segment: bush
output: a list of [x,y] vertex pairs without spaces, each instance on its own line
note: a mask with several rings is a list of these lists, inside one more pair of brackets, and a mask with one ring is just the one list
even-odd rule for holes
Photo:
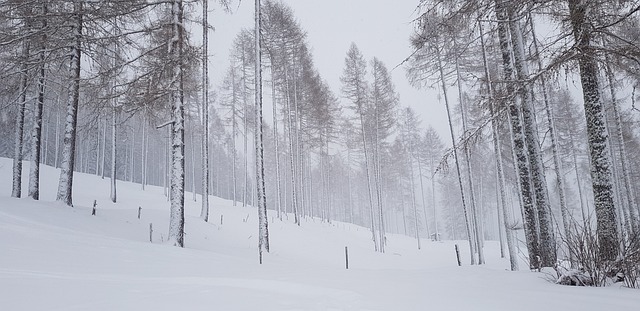
[[574,230],[571,230],[571,236],[565,238],[565,242],[573,260],[569,265],[556,265],[555,269],[557,276],[556,283],[564,285],[581,286],[594,286],[598,287],[620,282],[624,282],[626,286],[633,288],[639,288],[640,274],[640,237],[636,234],[631,234],[624,237],[620,244],[620,251],[615,260],[604,259],[611,257],[599,253],[597,236],[593,229],[588,225],[583,227],[574,226]]

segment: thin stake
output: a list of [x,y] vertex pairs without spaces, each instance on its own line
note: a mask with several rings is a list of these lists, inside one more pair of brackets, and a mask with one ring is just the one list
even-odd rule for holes
[[346,245],[345,248],[345,268],[348,269],[349,269],[348,251],[348,249]]

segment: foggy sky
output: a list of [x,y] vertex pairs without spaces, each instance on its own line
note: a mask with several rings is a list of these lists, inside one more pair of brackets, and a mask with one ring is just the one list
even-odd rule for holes
[[[369,63],[376,56],[391,70],[398,65],[411,54],[412,50],[409,43],[409,37],[413,31],[412,21],[416,16],[417,0],[284,0],[293,10],[296,18],[307,33],[307,40],[312,51],[315,64],[323,79],[327,81],[335,95],[340,99],[342,105],[346,104],[340,91],[340,78],[344,65],[344,58],[351,42],[355,42]],[[211,51],[210,66],[211,85],[214,89],[220,86],[224,73],[229,65],[228,56],[235,35],[244,27],[253,27],[254,0],[244,0],[233,5],[233,14],[225,13],[212,0],[210,6],[214,10],[210,14],[209,21],[216,30],[210,34],[209,50]],[[408,84],[403,66],[392,70],[393,81],[400,96],[400,105],[413,107],[420,114],[423,129],[431,125],[437,130],[445,144],[450,145],[448,129],[444,104],[439,102],[438,89],[417,90]],[[270,103],[266,101],[264,109],[266,122],[271,123]]]

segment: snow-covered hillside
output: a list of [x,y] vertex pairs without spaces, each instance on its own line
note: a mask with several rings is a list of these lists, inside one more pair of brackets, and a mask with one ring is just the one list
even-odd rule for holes
[[[161,243],[168,229],[168,203],[161,188],[148,186],[144,192],[138,184],[119,182],[119,203],[109,203],[109,181],[92,175],[76,174],[74,193],[75,208],[68,208],[54,202],[59,172],[52,167],[42,167],[41,201],[10,198],[11,178],[11,160],[0,158],[0,310],[536,310],[638,310],[640,306],[640,291],[616,286],[601,288],[580,288],[555,285],[542,273],[508,271],[508,260],[499,258],[498,245],[490,242],[486,244],[487,265],[479,266],[457,266],[453,242],[427,242],[417,251],[414,239],[390,234],[386,254],[374,253],[368,229],[341,223],[326,224],[307,218],[299,228],[290,220],[270,222],[271,250],[262,266],[258,264],[256,211],[251,208],[233,207],[230,201],[213,198],[210,224],[199,219],[199,202],[188,201],[186,212],[186,248],[182,249]],[[349,270],[344,267],[345,245],[349,251]],[[97,200],[97,216],[91,216],[91,207]],[[149,226],[153,223],[153,244],[149,240]],[[466,258],[464,242],[458,242]],[[137,219],[138,207],[142,208],[141,219]]]

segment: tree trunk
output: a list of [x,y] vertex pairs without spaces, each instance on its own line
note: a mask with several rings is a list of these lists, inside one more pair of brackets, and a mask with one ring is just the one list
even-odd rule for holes
[[412,205],[414,214],[415,234],[415,236],[417,240],[417,247],[419,251],[421,249],[421,245],[419,233],[419,222],[416,202],[415,193],[415,187],[413,169],[413,163],[412,158],[411,156],[412,152],[410,149],[409,154],[409,163],[410,161],[409,170],[410,175],[411,187]]
[[[24,142],[24,123],[27,98],[28,76],[28,61],[30,53],[30,45],[29,41],[25,39],[22,45],[22,52],[20,84],[20,102],[18,107],[15,132],[14,158],[13,161],[13,174],[12,197],[20,198],[22,194],[22,166]],[[30,26],[27,21],[26,31],[30,31]]]
[[60,94],[60,95],[57,100],[56,105],[56,120],[55,141],[55,147],[54,166],[57,168],[61,167],[60,166],[59,159],[60,151],[59,153],[60,143],[60,97],[64,90],[64,84],[61,83]]
[[515,17],[511,11],[509,21],[515,66],[518,83],[518,90],[521,100],[525,140],[528,152],[530,166],[530,170],[537,207],[540,245],[541,265],[545,267],[552,267],[556,264],[557,258],[556,247],[550,206],[541,150],[536,127],[533,104],[529,87],[525,82],[529,79],[529,73],[525,59],[522,35],[519,22],[515,20]]
[[171,187],[169,232],[168,239],[169,243],[175,246],[184,247],[184,188],[185,180],[184,135],[184,105],[183,72],[182,68],[183,54],[183,46],[185,38],[183,24],[183,0],[173,0],[171,9],[172,17],[172,37],[170,42],[171,61],[173,62],[171,94],[172,106],[172,115],[173,123],[171,127],[171,147],[172,153],[171,164]]
[[294,215],[294,222],[299,225],[300,225],[299,213],[298,208],[296,185],[296,166],[294,156],[294,150],[293,143],[294,139],[293,134],[293,122],[291,114],[292,111],[291,108],[292,105],[290,101],[289,84],[286,62],[285,63],[285,71],[286,103],[287,114],[288,124],[288,140],[290,161],[291,179],[291,189],[292,207]]
[[107,122],[105,119],[105,123],[103,129],[102,137],[103,141],[101,151],[101,160],[102,158],[101,164],[100,175],[103,180],[105,176],[106,158],[105,153],[106,155],[107,135]]
[[209,106],[208,89],[209,85],[208,72],[208,63],[209,59],[208,54],[208,34],[209,30],[208,17],[208,0],[203,0],[203,58],[202,62],[203,68],[202,85],[202,128],[203,132],[202,139],[202,193],[202,204],[200,217],[206,222],[208,222],[209,212],[209,183],[210,179],[209,154]]
[[[33,114],[33,124],[31,145],[32,149],[31,154],[31,161],[29,181],[28,196],[35,200],[39,199],[40,170],[42,138],[42,127],[44,103],[46,70],[45,71],[46,53],[46,46],[47,36],[44,34],[38,39],[41,40],[40,45],[38,69],[38,96],[37,101],[34,105]],[[44,31],[47,27],[47,23],[45,19],[42,20],[41,30]],[[42,4],[43,15],[48,14],[46,4]]]
[[191,188],[193,201],[196,202],[197,199],[196,194],[196,175],[195,154],[195,143],[194,130],[190,131],[190,143],[191,165],[191,169],[192,173],[191,182]]
[[116,147],[117,143],[117,109],[115,100],[114,99],[112,110],[112,118],[111,131],[112,129],[111,142],[111,187],[110,198],[113,203],[116,203],[117,199],[116,185],[117,161],[117,151]]
[[280,179],[281,181],[280,172],[279,145],[278,127],[277,114],[277,108],[275,78],[272,71],[272,106],[273,128],[274,149],[275,156],[276,184],[276,205],[277,215],[278,219],[282,220],[282,213],[280,189]]
[[622,129],[622,122],[617,98],[615,88],[615,77],[610,65],[610,61],[608,55],[605,55],[606,72],[612,104],[612,108],[616,125],[616,134],[619,141],[619,153],[624,185],[629,213],[629,219],[631,230],[628,234],[639,233],[638,213],[637,215],[635,196],[632,190],[631,181],[629,174],[629,167],[627,161],[627,154]]
[[[472,170],[471,151],[466,141],[463,146],[465,157],[466,167],[468,179],[470,199],[470,212],[474,230],[473,235],[475,238],[476,248],[478,255],[478,264],[485,264],[484,251],[484,244],[481,227],[481,221],[476,203],[474,184],[474,178]],[[459,67],[459,60],[456,56],[455,65],[459,102],[464,136],[467,132],[467,125],[464,101],[463,96],[462,85]]]
[[450,132],[455,163],[456,163],[456,169],[462,204],[466,227],[467,238],[469,243],[471,266],[476,264],[474,243],[472,239],[472,228],[468,210],[467,209],[463,183],[462,180],[462,175],[460,169],[459,160],[456,141],[452,123],[450,107],[448,99],[446,82],[439,47],[436,47],[436,52],[438,71],[446,107]]
[[498,213],[500,216],[500,206],[502,206],[502,221],[504,225],[506,242],[509,254],[510,265],[511,271],[515,271],[519,270],[517,252],[515,248],[514,234],[510,227],[511,215],[506,203],[505,188],[505,181],[502,157],[502,151],[498,134],[498,114],[495,108],[495,103],[493,93],[493,89],[490,75],[488,65],[484,40],[484,35],[481,22],[479,22],[480,35],[482,47],[483,62],[487,88],[490,104],[492,136],[496,161],[496,167],[499,195],[497,205]]
[[[556,184],[558,191],[561,215],[564,229],[565,238],[570,238],[570,224],[569,217],[570,217],[566,201],[566,196],[564,186],[564,175],[562,171],[562,167],[558,150],[558,143],[556,135],[553,111],[549,101],[547,89],[546,77],[542,74],[541,78],[541,82],[543,97],[547,119],[549,135],[551,139],[551,146],[553,158],[554,169],[556,173]],[[533,18],[530,13],[529,18],[531,25],[533,45],[535,50],[538,68],[541,72],[543,68],[539,53]],[[573,263],[572,252],[568,252],[570,262]]]
[[77,112],[79,104],[80,90],[81,55],[82,51],[83,3],[84,0],[75,0],[73,4],[73,8],[74,27],[73,31],[75,38],[71,53],[71,79],[72,77],[71,97],[67,106],[67,112],[61,168],[61,172],[57,196],[57,200],[69,206],[73,205],[72,199],[73,177],[73,173],[75,162],[76,136],[77,132]]
[[611,161],[607,148],[608,136],[604,123],[604,109],[599,90],[598,71],[594,50],[591,45],[592,25],[587,14],[589,5],[594,5],[588,2],[577,0],[568,0],[570,17],[576,44],[576,50],[580,52],[578,62],[583,93],[585,114],[586,118],[589,152],[591,163],[590,168],[592,180],[597,224],[596,232],[598,239],[600,258],[606,260],[614,260],[619,252],[618,245],[618,229],[616,225],[616,212],[613,200],[612,178],[610,165]]
[[[534,196],[532,189],[530,174],[529,162],[527,158],[526,148],[522,121],[520,117],[520,109],[512,98],[508,104],[509,113],[510,131],[512,136],[514,157],[516,162],[516,169],[519,182],[518,185],[524,217],[525,235],[529,257],[530,268],[538,268],[538,258],[540,258],[539,239],[537,224],[537,217],[534,202]],[[508,96],[515,96],[515,85],[510,81],[514,81],[514,71],[511,56],[511,51],[509,43],[507,4],[505,0],[496,0],[496,13],[498,20],[498,33],[501,51],[503,72],[504,80],[509,82],[506,87]]]
[[420,186],[421,194],[421,198],[424,214],[425,227],[427,238],[430,238],[430,230],[428,222],[427,209],[424,190],[423,175],[421,162],[419,158],[415,160],[417,161],[419,172]]
[[256,116],[255,136],[256,162],[256,171],[257,193],[258,200],[257,204],[259,223],[259,242],[260,264],[262,260],[263,251],[269,252],[269,243],[268,224],[266,200],[264,165],[263,134],[262,93],[262,75],[260,31],[261,27],[260,0],[255,0],[255,51],[256,55],[255,74],[255,88]]

